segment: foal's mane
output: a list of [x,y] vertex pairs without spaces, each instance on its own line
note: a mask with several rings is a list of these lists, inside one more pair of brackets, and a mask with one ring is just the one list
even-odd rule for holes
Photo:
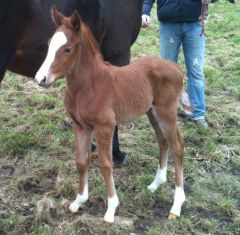
[[92,56],[99,55],[101,59],[102,60],[103,60],[102,56],[100,52],[99,46],[94,37],[88,26],[85,23],[81,22],[80,36],[80,40],[82,45],[81,46],[82,56],[89,56],[90,53],[91,55]]
[[[90,56],[95,56],[96,59],[97,57],[100,61],[106,65],[112,65],[107,61],[105,61],[100,50],[100,47],[93,34],[88,26],[82,21],[81,22],[81,31],[80,29],[82,48],[81,46],[82,54],[87,61],[88,59],[90,53]],[[90,47],[90,51],[89,49]]]

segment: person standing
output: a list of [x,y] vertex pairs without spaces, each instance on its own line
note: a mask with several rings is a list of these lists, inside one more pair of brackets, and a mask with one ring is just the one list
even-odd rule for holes
[[[180,48],[182,45],[188,79],[187,90],[193,110],[187,114],[191,120],[203,127],[208,128],[208,124],[205,118],[206,114],[205,93],[205,80],[203,71],[205,50],[205,37],[203,32],[202,19],[205,20],[207,12],[207,3],[214,2],[217,0],[174,0],[157,0],[157,14],[160,25],[160,56],[165,59],[170,60],[176,63],[178,62],[178,57]],[[145,27],[149,26],[151,22],[150,13],[155,0],[145,0],[143,4],[142,13],[142,26]],[[206,12],[201,11],[206,8]]]

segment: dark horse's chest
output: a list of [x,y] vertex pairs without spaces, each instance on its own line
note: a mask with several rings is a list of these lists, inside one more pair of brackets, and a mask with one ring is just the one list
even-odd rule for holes
[[55,29],[51,19],[50,11],[52,4],[55,4],[60,11],[66,15],[70,15],[74,9],[78,10],[82,18],[90,28],[98,42],[100,43],[101,51],[105,59],[116,65],[122,66],[128,64],[130,47],[136,38],[138,34],[141,24],[141,16],[142,0],[90,0],[56,0],[52,1],[46,0],[24,0],[20,1],[10,0],[8,1],[0,1],[0,52],[1,56],[0,63],[0,82],[2,78],[1,75],[4,74],[6,69],[26,76],[33,77],[43,61],[47,51],[49,38],[51,37]]

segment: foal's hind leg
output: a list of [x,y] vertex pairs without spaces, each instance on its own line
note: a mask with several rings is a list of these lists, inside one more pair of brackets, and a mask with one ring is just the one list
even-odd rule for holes
[[88,172],[90,161],[90,144],[92,140],[92,130],[88,129],[85,129],[78,125],[75,125],[73,128],[75,136],[76,146],[76,164],[79,174],[79,192],[74,202],[71,203],[69,207],[70,211],[75,212],[77,212],[79,208],[82,204],[88,200]]
[[116,209],[119,204],[119,200],[116,192],[112,171],[113,171],[112,154],[112,138],[115,125],[107,124],[103,124],[105,125],[100,125],[95,128],[94,130],[96,138],[98,151],[99,158],[99,162],[100,170],[104,178],[107,187],[108,195],[108,208],[106,213],[104,217],[105,222],[113,223],[114,221],[114,217]]
[[168,143],[170,150],[175,162],[175,187],[174,202],[170,212],[169,219],[173,219],[180,215],[181,211],[181,207],[185,199],[185,195],[183,185],[183,169],[184,147],[184,142],[179,132],[178,125],[176,119],[176,109],[174,104],[171,108],[170,104],[167,110],[162,107],[153,107],[153,114],[156,119],[164,137],[165,137]]
[[168,145],[167,141],[164,137],[156,119],[153,114],[151,108],[147,114],[150,122],[155,131],[158,141],[160,149],[159,165],[158,166],[157,172],[153,181],[148,187],[148,188],[151,192],[155,192],[159,186],[167,181],[166,175],[167,171],[167,167],[168,151]]

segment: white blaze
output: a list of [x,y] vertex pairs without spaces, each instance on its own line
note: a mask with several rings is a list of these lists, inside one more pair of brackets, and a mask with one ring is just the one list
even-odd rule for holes
[[55,58],[56,53],[60,47],[67,43],[67,39],[66,35],[62,32],[58,32],[54,34],[50,42],[47,55],[42,65],[36,74],[35,79],[39,84],[45,77],[47,77],[49,70]]

